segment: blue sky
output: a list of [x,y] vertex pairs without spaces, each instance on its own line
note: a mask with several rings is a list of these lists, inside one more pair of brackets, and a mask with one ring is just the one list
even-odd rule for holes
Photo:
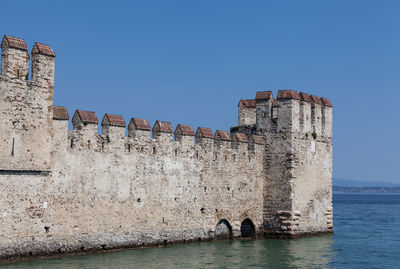
[[400,182],[398,171],[400,142],[399,138],[400,32],[400,1],[329,1],[325,0],[309,1],[41,1],[20,1],[2,0],[0,33],[24,38],[30,49],[35,41],[49,43],[57,54],[56,63],[55,104],[67,106],[71,116],[77,108],[95,111],[100,119],[106,113],[122,114],[127,121],[131,117],[144,117],[153,124],[156,119],[171,121],[174,126],[179,123],[227,130],[237,122],[237,104],[240,98],[253,98],[258,90],[295,89],[330,98],[334,106],[334,176],[341,178]]

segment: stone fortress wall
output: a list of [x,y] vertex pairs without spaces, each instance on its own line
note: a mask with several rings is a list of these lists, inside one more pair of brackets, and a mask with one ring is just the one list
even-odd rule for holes
[[102,133],[98,134],[98,118],[94,112],[78,110],[72,116],[73,130],[68,130],[69,115],[66,108],[53,105],[55,54],[48,45],[36,43],[32,50],[31,80],[28,76],[30,57],[24,39],[5,36],[1,44],[0,109],[0,246],[0,260],[15,257],[75,252],[211,239],[256,236],[290,237],[308,234],[332,232],[331,182],[332,168],[331,120],[332,106],[328,100],[289,90],[280,91],[275,100],[270,92],[258,92],[254,100],[240,100],[239,105],[239,126],[231,127],[231,133],[219,130],[214,133],[208,128],[198,128],[195,133],[191,126],[180,124],[174,130],[169,122],[157,121],[152,128],[147,120],[132,118],[127,125],[121,116],[106,114],[101,121]]

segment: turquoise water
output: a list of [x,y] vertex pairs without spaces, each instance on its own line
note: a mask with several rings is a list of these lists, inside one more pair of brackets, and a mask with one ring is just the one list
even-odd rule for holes
[[60,268],[64,269],[71,268],[215,268],[400,268],[400,195],[376,194],[334,194],[334,223],[335,235],[331,235],[290,240],[276,240],[272,239],[252,240],[241,240],[218,242],[209,242],[185,244],[164,247],[121,251],[113,253],[71,257],[25,262],[7,265],[0,268],[26,269],[31,268]]

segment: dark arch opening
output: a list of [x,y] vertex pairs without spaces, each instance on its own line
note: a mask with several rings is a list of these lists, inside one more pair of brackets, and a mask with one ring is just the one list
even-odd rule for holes
[[215,233],[215,239],[223,240],[224,239],[231,239],[232,237],[232,228],[228,221],[225,219],[221,219],[216,226]]
[[241,236],[242,238],[251,237],[255,237],[255,227],[252,221],[248,218],[246,218],[241,224]]

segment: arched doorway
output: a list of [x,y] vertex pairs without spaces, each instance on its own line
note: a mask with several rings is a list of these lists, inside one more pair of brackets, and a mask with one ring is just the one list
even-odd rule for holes
[[255,235],[255,227],[252,221],[248,218],[246,218],[241,224],[241,237],[243,238],[250,237],[254,237]]
[[215,239],[223,240],[224,239],[231,239],[232,237],[232,228],[228,221],[225,219],[221,219],[216,226],[215,233]]

